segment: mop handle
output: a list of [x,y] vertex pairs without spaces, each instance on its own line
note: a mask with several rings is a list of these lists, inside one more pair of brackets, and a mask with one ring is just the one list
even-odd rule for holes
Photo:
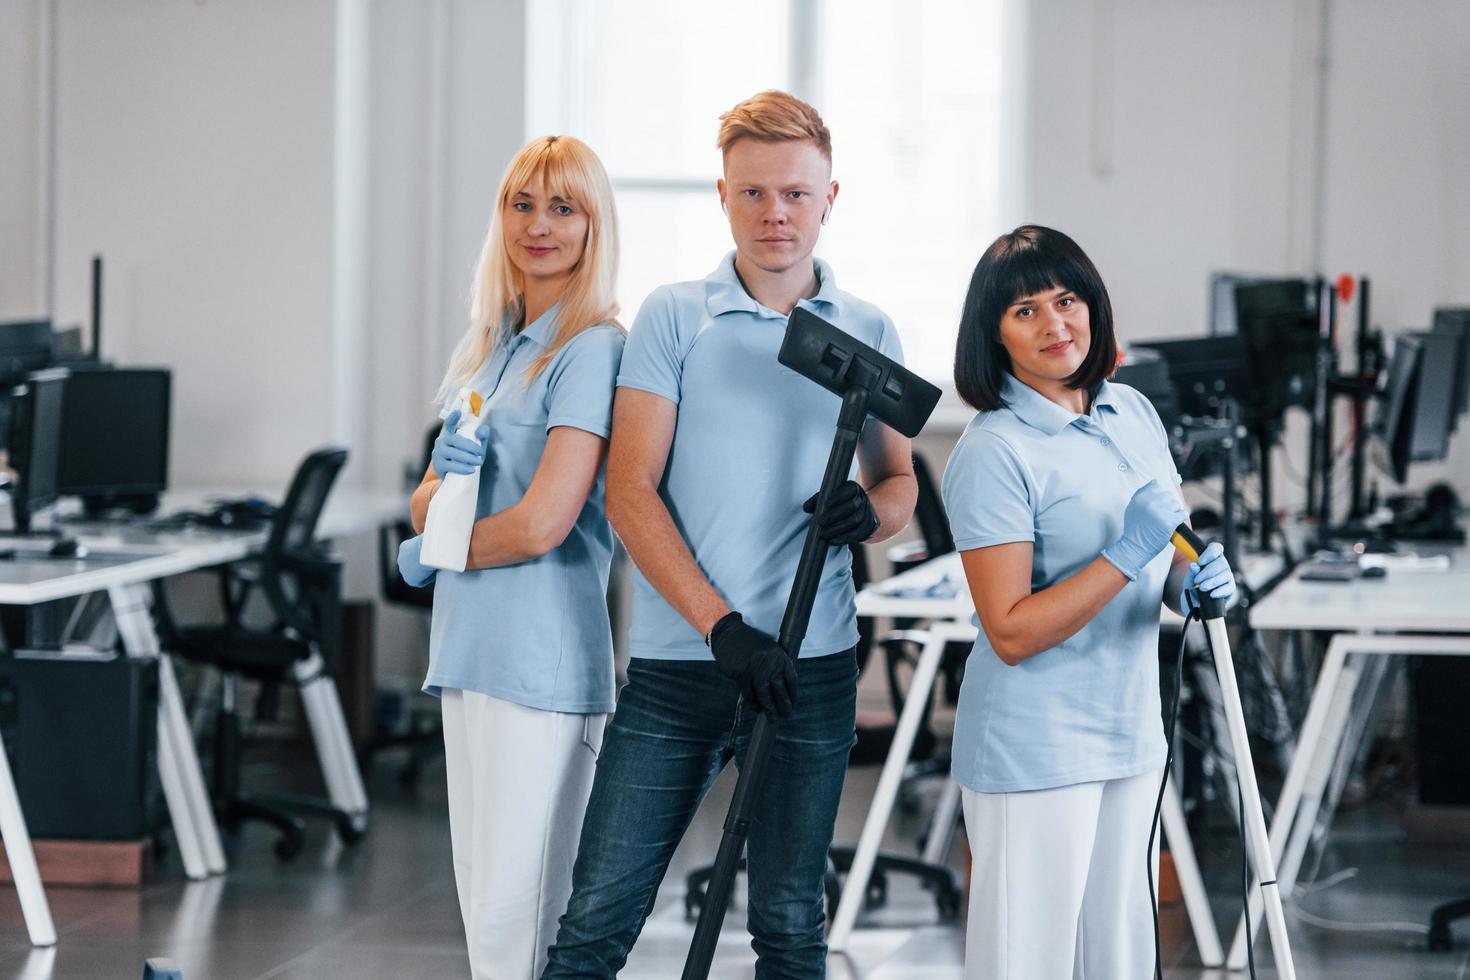
[[1193,562],[1197,562],[1205,549],[1204,543],[1188,524],[1180,524],[1175,530],[1171,538],[1171,544]]

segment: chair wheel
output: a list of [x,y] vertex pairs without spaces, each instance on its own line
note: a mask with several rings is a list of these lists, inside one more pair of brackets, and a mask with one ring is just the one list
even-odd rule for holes
[[1447,924],[1436,923],[1431,926],[1428,936],[1428,947],[1431,951],[1440,952],[1446,952],[1452,949],[1452,942],[1451,933]]
[[886,874],[880,870],[875,869],[870,876],[864,896],[864,909],[871,909],[881,908],[886,905],[887,895],[887,881]]
[[938,914],[942,921],[951,921],[957,919],[960,915],[962,900],[962,894],[956,889],[949,886],[942,886],[936,892],[935,897]]
[[350,846],[359,843],[366,837],[368,828],[366,813],[356,815],[343,815],[336,818],[335,823],[336,832],[343,843]]
[[304,842],[304,837],[300,832],[294,831],[288,833],[284,833],[278,838],[273,847],[274,853],[280,861],[289,861],[295,858],[303,848]]

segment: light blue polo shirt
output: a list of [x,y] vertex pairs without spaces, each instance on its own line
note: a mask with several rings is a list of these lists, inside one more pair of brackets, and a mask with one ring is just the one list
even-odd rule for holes
[[[605,516],[604,476],[602,470],[565,541],[546,555],[513,565],[436,574],[430,643],[430,664],[423,690],[437,696],[444,687],[475,691],[534,708],[567,713],[612,712],[614,705],[614,664],[606,597],[613,538]],[[479,484],[476,520],[515,505],[530,487],[552,427],[570,426],[607,438],[610,432],[612,395],[625,338],[619,328],[604,324],[586,330],[564,345],[528,389],[524,373],[555,333],[555,307],[492,352],[468,385],[487,398],[490,435]]]
[[[1022,791],[1127,777],[1160,768],[1166,758],[1160,708],[1157,647],[1161,601],[1173,551],[1166,548],[1082,629],[1060,644],[1009,667],[996,656],[982,628],[968,659],[957,710],[952,774],[959,784],[983,794]],[[1128,386],[1103,382],[1089,415],[1075,415],[1007,374],[1003,409],[978,414],[969,424],[949,460],[941,489],[959,552],[1016,542],[1033,542],[1033,593],[1079,572],[1120,536],[1125,509],[1134,492],[1150,478],[1169,488],[1180,483],[1158,415],[1144,396]]]
[[[717,591],[752,626],[773,636],[778,633],[810,518],[801,505],[819,489],[836,430],[840,398],[777,362],[788,317],[758,304],[738,281],[732,251],[706,279],[658,287],[644,302],[631,329],[617,385],[649,392],[676,403],[679,413],[660,493],[697,563]],[[668,660],[712,660],[701,636],[640,574],[636,573],[629,652],[633,657]],[[817,657],[847,650],[858,642],[849,549],[830,548],[800,656]],[[891,321],[879,309],[838,289],[830,266],[816,259],[817,295],[798,303],[895,360],[901,361],[901,345]]]

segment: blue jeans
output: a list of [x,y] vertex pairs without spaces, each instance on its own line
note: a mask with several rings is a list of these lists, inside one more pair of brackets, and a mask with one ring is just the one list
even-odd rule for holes
[[[756,714],[742,705],[734,685],[710,662],[633,659],[599,758],[573,873],[573,890],[543,977],[616,977],[652,908],[670,859],[708,789],[730,758],[742,765]],[[748,838],[748,917],[759,980],[823,978],[826,958],[823,876],[854,732],[857,669],[853,651],[798,661],[799,695],[793,716],[781,722]]]

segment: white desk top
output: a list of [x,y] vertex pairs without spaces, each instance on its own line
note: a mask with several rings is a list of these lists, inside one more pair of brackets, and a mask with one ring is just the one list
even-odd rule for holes
[[1251,625],[1259,629],[1311,629],[1341,631],[1383,630],[1470,633],[1470,551],[1463,546],[1454,548],[1414,546],[1414,551],[1450,553],[1451,568],[1440,571],[1413,571],[1391,568],[1382,579],[1357,579],[1347,582],[1303,582],[1297,570],[1250,610]]
[[[65,524],[66,531],[90,550],[84,559],[27,558],[26,553],[44,552],[46,542],[34,539],[7,539],[0,535],[0,548],[15,548],[18,558],[0,561],[0,604],[26,605],[104,590],[110,587],[152,580],[245,558],[265,542],[266,530],[238,531],[199,527],[160,531],[129,524],[83,524]],[[339,488],[332,493],[319,524],[321,538],[344,537],[365,531],[408,511],[404,496]],[[206,509],[212,499],[244,496],[241,491],[189,489],[166,495],[159,513]]]

